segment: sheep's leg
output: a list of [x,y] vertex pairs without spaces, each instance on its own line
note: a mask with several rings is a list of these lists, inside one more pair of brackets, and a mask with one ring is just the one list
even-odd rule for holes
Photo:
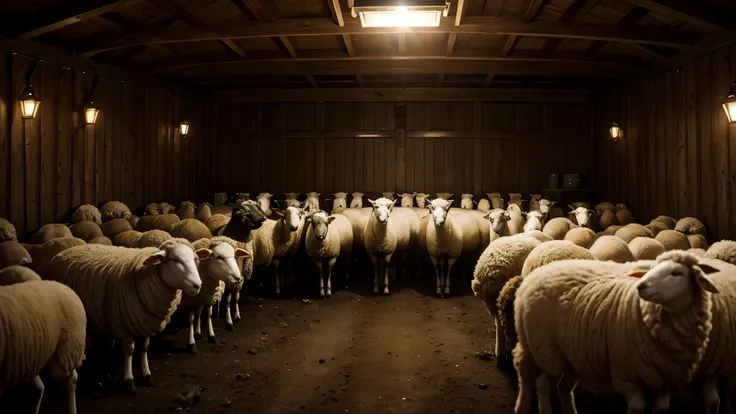
[[198,307],[196,311],[195,312],[195,317],[194,336],[195,340],[200,338],[202,337],[201,324],[201,315],[203,308],[204,307]]
[[217,340],[214,332],[212,320],[212,315],[213,311],[212,306],[207,306],[206,311],[207,318],[208,338],[208,342],[212,344],[216,344]]
[[538,400],[538,406],[539,414],[554,414],[551,404],[551,379],[547,374],[543,374],[538,377],[536,381]]
[[335,258],[328,261],[328,266],[327,287],[326,296],[327,298],[331,297],[331,279],[333,267],[335,264],[337,259]]
[[441,290],[441,267],[438,259],[434,257],[430,256],[431,261],[436,272],[436,296],[440,296],[442,291]]
[[712,376],[707,379],[703,385],[702,390],[703,397],[705,402],[706,410],[706,414],[718,414],[719,411],[720,401],[719,395],[717,387],[717,378],[714,376]]
[[373,264],[374,276],[374,293],[379,293],[379,286],[378,265],[378,257],[374,255],[370,255],[370,258]]
[[187,347],[188,352],[192,354],[196,354],[197,352],[195,340],[194,329],[194,311],[189,311],[188,313],[189,331]]
[[281,281],[279,265],[279,260],[273,260],[273,262],[275,269],[275,287],[276,285],[275,291],[276,295],[280,295],[281,291]]
[[234,301],[235,313],[233,319],[236,323],[242,321],[239,307],[240,291],[241,290],[236,290],[234,294]]
[[68,414],[76,414],[76,389],[78,378],[77,370],[73,369],[70,376],[67,381],[68,406]]
[[389,269],[392,256],[393,255],[387,255],[384,257],[385,263],[385,269],[384,274],[385,272],[384,281],[384,295],[388,295],[389,293]]
[[614,379],[612,384],[615,391],[625,397],[627,402],[628,407],[627,414],[641,414],[644,412],[645,404],[645,400],[641,390],[636,384],[618,379]]
[[577,414],[574,399],[574,390],[579,382],[572,375],[563,375],[557,383],[557,386],[561,409],[562,414]]
[[33,381],[34,386],[38,392],[38,399],[36,403],[34,413],[38,414],[40,409],[41,404],[45,388],[40,376],[36,376]]
[[529,358],[520,353],[518,360],[518,373],[519,389],[515,406],[514,414],[527,414],[531,412],[533,395],[534,395],[535,382],[542,374],[540,368]]
[[318,259],[314,261],[314,262],[318,270],[318,275],[320,283],[320,297],[323,298],[325,297],[324,285],[323,270],[323,265],[322,260]]
[[128,393],[135,393],[136,389],[133,376],[132,369],[132,360],[133,354],[135,347],[134,339],[131,337],[124,337],[123,340],[123,348],[125,356],[124,365],[124,391]]
[[214,314],[214,318],[215,320],[219,320],[220,314],[220,309],[221,301],[222,299],[218,300],[217,300],[215,304]]
[[451,295],[450,294],[450,275],[453,265],[457,259],[452,258],[448,258],[447,261],[447,271],[445,281],[444,294],[447,296]]
[[232,332],[233,330],[233,323],[231,315],[231,299],[234,295],[234,291],[230,291],[225,293],[226,299],[225,298],[226,320],[225,329],[228,331]]
[[[661,390],[655,400],[653,410],[653,414],[665,414],[669,411],[670,403],[669,390]],[[718,408],[716,405],[716,410],[712,413],[717,414]],[[717,398],[717,392],[716,395]]]
[[143,380],[141,385],[150,387],[154,385],[149,365],[147,354],[150,341],[150,337],[145,337],[141,344],[141,352],[140,350],[141,358],[141,371],[143,375]]

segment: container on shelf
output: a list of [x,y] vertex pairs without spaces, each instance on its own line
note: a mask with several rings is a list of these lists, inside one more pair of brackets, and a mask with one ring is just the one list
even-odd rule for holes
[[552,174],[549,174],[549,188],[552,189],[558,189],[559,187],[559,178],[558,174],[554,173],[550,173]]
[[580,183],[579,174],[563,174],[563,188],[566,189],[576,189],[580,187]]

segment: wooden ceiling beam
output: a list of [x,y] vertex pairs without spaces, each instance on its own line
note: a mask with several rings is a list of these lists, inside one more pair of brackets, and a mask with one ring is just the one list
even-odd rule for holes
[[[649,0],[623,0],[630,4],[649,10],[654,13],[670,19],[674,19],[697,27],[705,31],[714,31],[723,30],[723,27],[699,15],[705,14],[700,10],[700,6],[691,5],[687,11],[681,8],[680,3],[671,1],[661,0],[657,1]],[[692,3],[701,3],[699,2],[689,2]]]
[[[354,19],[346,22],[344,27],[336,26],[331,19],[317,18],[313,19],[285,19],[274,22],[256,22],[250,25],[217,23],[208,25],[195,32],[188,30],[167,30],[153,29],[145,32],[127,35],[122,30],[119,36],[94,37],[87,41],[77,42],[78,53],[95,52],[152,43],[174,43],[211,40],[272,37],[283,36],[322,36],[352,34],[368,35],[373,34],[392,34],[406,32],[404,28],[364,28]],[[623,27],[611,24],[568,24],[551,21],[539,21],[528,23],[499,18],[477,17],[466,17],[461,26],[455,26],[453,22],[443,21],[438,28],[411,28],[411,33],[447,33],[485,35],[503,35],[568,38],[586,40],[602,40],[616,42],[658,45],[683,50],[699,41],[700,35],[671,29],[644,27]]]
[[[568,7],[562,15],[559,21],[564,23],[577,22],[581,20],[598,4],[599,0],[576,0],[572,5]],[[548,39],[543,46],[542,50],[547,52],[555,50],[562,42],[563,39],[559,38]]]
[[446,56],[450,57],[453,56],[454,52],[454,48],[456,41],[457,35],[456,33],[452,33],[448,35],[448,40],[446,48]]
[[306,74],[305,76],[310,84],[313,88],[318,88],[318,85],[314,76],[310,74]]
[[229,48],[234,52],[241,57],[245,58],[246,56],[246,52],[231,40],[229,39],[222,39],[222,42]]
[[436,87],[441,88],[444,82],[444,74],[439,74],[437,78]]
[[217,98],[219,102],[363,102],[390,101],[400,102],[413,101],[473,101],[477,100],[487,102],[539,102],[562,103],[585,103],[589,101],[590,92],[586,90],[531,89],[459,88],[407,88],[403,89],[393,88],[321,88],[317,89],[258,89],[232,90],[219,92]]
[[356,56],[356,52],[353,45],[352,40],[349,34],[343,34],[342,37],[345,48],[347,52],[350,57],[354,57]]
[[[458,0],[458,4],[455,19],[455,26],[460,26],[465,13],[465,8],[466,0]],[[448,35],[448,40],[446,50],[446,56],[452,56],[454,52],[454,48],[457,36],[456,32]]]
[[9,13],[0,19],[0,30],[8,37],[15,37],[21,39],[28,39],[63,28],[76,23],[89,20],[102,14],[140,3],[145,0],[77,0],[71,3],[53,7],[46,7],[46,10],[24,16],[13,15]]
[[[634,26],[642,19],[648,15],[650,11],[646,9],[640,7],[636,7],[621,19],[618,24],[624,27],[630,27]],[[596,41],[587,48],[586,52],[591,54],[596,53],[602,49],[609,42],[605,41]]]
[[339,0],[328,0],[328,4],[333,18],[339,27],[345,27],[345,20],[341,8]]
[[231,0],[249,19],[263,21],[273,21],[277,19],[279,13],[277,7],[269,0]]
[[493,81],[495,77],[495,74],[488,74],[484,82],[484,87],[487,88],[488,88]]
[[291,43],[286,36],[279,36],[279,40],[280,40],[284,47],[292,58],[297,58],[297,54],[295,49],[293,45]]

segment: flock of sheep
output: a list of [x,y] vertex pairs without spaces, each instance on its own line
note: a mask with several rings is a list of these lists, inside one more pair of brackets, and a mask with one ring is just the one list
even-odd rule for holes
[[48,366],[51,380],[69,380],[69,413],[75,413],[76,370],[84,357],[86,340],[123,340],[125,388],[136,390],[131,366],[134,347],[141,347],[142,385],[152,383],[147,354],[149,338],[164,330],[176,310],[185,314],[189,321],[188,349],[196,353],[196,337],[201,335],[200,316],[205,312],[209,342],[216,342],[212,321],[213,307],[224,302],[226,330],[239,320],[238,293],[255,269],[275,265],[275,292],[279,295],[292,261],[308,258],[319,272],[319,295],[325,299],[332,295],[331,276],[336,265],[349,273],[372,263],[375,293],[389,294],[390,265],[406,276],[426,266],[435,269],[437,296],[450,295],[450,273],[473,274],[472,288],[496,322],[495,354],[500,368],[509,369],[512,358],[521,384],[515,412],[529,413],[533,389],[537,389],[540,413],[551,413],[550,386],[557,385],[564,412],[575,412],[572,392],[577,384],[614,389],[626,397],[630,413],[643,412],[643,390],[656,390],[658,413],[667,410],[670,390],[690,384],[702,387],[709,413],[718,413],[719,389],[736,390],[736,357],[731,357],[731,311],[736,301],[736,286],[727,276],[736,269],[736,243],[725,241],[708,246],[704,224],[694,218],[658,217],[646,225],[636,224],[632,213],[622,204],[601,203],[592,210],[584,202],[571,205],[567,219],[561,207],[532,193],[527,203],[519,193],[509,194],[508,203],[496,192],[474,204],[471,194],[462,194],[461,208],[452,208],[452,194],[439,192],[434,200],[421,193],[386,194],[363,207],[363,193],[353,193],[349,207],[346,193],[335,193],[331,212],[320,210],[320,193],[309,193],[303,202],[296,193],[287,193],[283,208],[272,207],[271,194],[261,193],[252,201],[247,193],[238,193],[237,201],[224,207],[186,201],[177,208],[169,203],[148,204],[140,218],[121,202],[111,201],[99,207],[84,204],[73,213],[71,226],[55,223],[45,225],[21,244],[12,224],[0,218],[0,323],[15,335],[0,338],[5,350],[0,353],[0,385],[32,383],[43,392],[39,371]]

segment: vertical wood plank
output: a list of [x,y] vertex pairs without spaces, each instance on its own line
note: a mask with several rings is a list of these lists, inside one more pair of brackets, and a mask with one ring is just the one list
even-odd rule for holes
[[698,73],[699,71],[697,91],[699,98],[698,103],[700,136],[700,159],[701,167],[699,171],[700,175],[700,184],[702,195],[700,201],[700,211],[702,216],[710,226],[708,226],[710,231],[716,230],[711,227],[715,221],[717,217],[715,213],[716,203],[716,195],[714,183],[714,172],[715,168],[713,164],[712,144],[713,136],[712,122],[713,116],[712,112],[710,84],[713,75],[712,56],[707,56],[700,59],[697,63]]
[[12,61],[9,54],[0,52],[0,216],[9,220],[10,216],[9,196],[10,192],[9,182],[10,164],[10,146],[11,138],[10,133],[11,129],[13,104],[12,95],[12,74],[13,70],[12,65]]
[[363,153],[364,161],[364,184],[367,191],[375,192],[384,190],[376,188],[375,173],[375,138],[363,139],[364,143]]
[[10,167],[9,177],[10,181],[10,214],[9,221],[15,225],[17,231],[25,234],[26,224],[26,213],[25,202],[17,202],[25,199],[26,188],[25,183],[26,179],[25,156],[24,124],[17,99],[21,92],[27,76],[28,62],[17,55],[12,55],[10,59],[12,63],[12,77],[11,81],[12,89],[12,122],[11,126]]
[[325,176],[324,191],[327,195],[323,198],[332,198],[332,194],[336,191],[334,182],[335,180],[335,176],[334,145],[334,139],[324,139],[324,150]]
[[396,188],[398,192],[414,191],[407,188],[406,177],[406,165],[405,161],[406,151],[405,147],[406,143],[405,129],[396,129],[396,160]]
[[687,163],[689,167],[687,178],[688,198],[687,215],[692,216],[696,215],[699,209],[699,201],[702,196],[699,186],[699,180],[700,160],[698,138],[699,126],[697,120],[697,101],[695,96],[696,82],[696,67],[695,63],[690,63],[685,69],[686,84],[685,95],[686,125],[686,129]]
[[345,153],[345,142],[348,139],[338,138],[333,140],[334,172],[334,181],[333,183],[335,192],[346,192],[347,190],[345,182],[345,178],[347,174],[345,166],[345,162],[348,158]]
[[730,175],[729,158],[729,125],[722,110],[720,101],[729,94],[731,79],[730,58],[728,48],[723,48],[713,54],[714,75],[712,79],[712,95],[710,110],[713,121],[713,140],[712,153],[713,167],[713,179],[715,186],[716,206],[716,222],[710,222],[711,230],[718,240],[729,237],[731,233]]
[[113,116],[107,109],[107,96],[108,84],[114,82],[110,79],[105,78],[100,80],[94,92],[95,101],[99,106],[100,112],[94,127],[94,139],[92,143],[93,152],[92,177],[93,192],[90,198],[90,203],[95,204],[106,199],[105,192],[106,168],[107,161],[106,152],[107,126]]
[[425,167],[426,141],[432,140],[429,138],[412,138],[413,146],[413,154],[414,152],[413,160],[414,166],[413,170],[414,178],[413,191],[423,191],[426,185],[425,176]]
[[406,148],[404,152],[406,160],[405,162],[406,174],[406,185],[407,191],[416,191],[415,176],[416,167],[415,166],[415,159],[416,151],[415,147],[417,138],[406,138]]
[[375,167],[374,171],[375,177],[375,186],[377,191],[395,191],[395,188],[388,188],[386,184],[386,156],[385,158],[386,147],[385,143],[386,139],[382,138],[377,138],[373,140],[375,144],[375,151],[374,155],[375,159]]
[[[729,174],[730,178],[730,182],[734,182],[736,179],[736,124],[731,124],[729,127],[729,160],[730,170]],[[730,48],[729,53],[731,61],[730,69],[731,71],[730,75],[731,79],[736,78],[736,45],[732,45]],[[731,228],[731,232],[727,237],[732,240],[736,237],[736,215],[733,214],[733,208],[732,206]],[[731,185],[730,192],[730,205],[733,206],[736,201],[736,188]]]
[[[25,120],[24,125],[25,165],[26,195],[25,199],[26,207],[26,218],[25,231],[30,231],[40,226],[40,208],[39,203],[41,188],[41,162],[42,118],[37,115],[35,119]],[[43,69],[40,67],[36,74],[33,82],[38,89],[39,93],[43,93]]]
[[434,148],[435,138],[425,138],[425,157],[423,169],[424,178],[425,182],[423,187],[418,187],[415,191],[433,194],[436,192],[435,175],[434,168],[435,150]]
[[57,102],[59,90],[59,69],[54,65],[43,63],[40,68],[43,80],[45,111],[39,114],[41,118],[41,155],[40,166],[42,179],[41,183],[39,205],[40,203],[40,225],[56,221],[57,215],[57,197],[56,181],[57,167],[57,145],[58,141],[57,124],[58,109]]
[[[473,154],[473,162],[472,166],[473,170],[473,192],[476,196],[476,198],[480,197],[482,193],[482,147],[481,140],[476,137],[473,141],[473,146],[472,150]],[[478,131],[482,130],[483,112],[483,103],[479,101],[475,101],[473,104],[473,130]]]

